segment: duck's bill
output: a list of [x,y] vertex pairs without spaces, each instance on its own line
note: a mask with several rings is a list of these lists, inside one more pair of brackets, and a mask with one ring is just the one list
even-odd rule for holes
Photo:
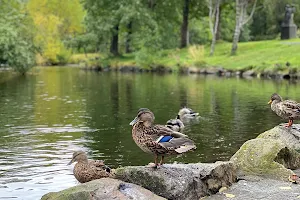
[[133,126],[136,122],[137,124],[138,118],[139,117],[135,117],[133,121],[131,121],[129,125]]
[[270,104],[272,103],[272,100],[271,100],[267,103]]
[[73,158],[72,160],[66,165],[71,165],[73,162]]
[[200,114],[198,113],[192,113],[192,116],[198,116]]

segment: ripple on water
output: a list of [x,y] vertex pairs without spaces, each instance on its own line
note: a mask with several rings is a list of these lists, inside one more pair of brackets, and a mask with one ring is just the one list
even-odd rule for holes
[[[6,126],[9,134],[4,136],[8,139],[13,139],[9,144],[0,149],[0,174],[1,178],[0,185],[0,198],[23,199],[38,199],[48,191],[56,191],[76,185],[77,181],[74,177],[72,173],[73,166],[67,166],[67,164],[70,160],[74,150],[82,149],[82,144],[88,141],[81,137],[74,139],[72,134],[83,134],[87,132],[94,132],[98,129],[92,129],[86,126],[74,127],[71,124],[63,126],[60,124],[56,124],[56,126],[48,127],[46,125],[30,126],[15,126],[17,127]],[[53,141],[43,139],[45,134],[54,139]],[[58,189],[57,185],[61,185]]]

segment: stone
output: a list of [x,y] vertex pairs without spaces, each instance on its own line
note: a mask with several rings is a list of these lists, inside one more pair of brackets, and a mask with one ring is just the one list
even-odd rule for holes
[[196,73],[200,73],[200,69],[196,67],[190,67],[189,69],[189,73],[194,74]]
[[252,77],[256,75],[254,70],[248,70],[242,73],[243,78],[244,77]]
[[103,178],[95,180],[66,189],[59,192],[51,192],[42,196],[41,200],[88,200],[112,200],[110,199],[119,200],[161,200],[165,199],[154,194],[148,190],[134,184],[124,182],[119,180],[108,178]]
[[265,200],[294,199],[299,199],[300,193],[300,189],[299,185],[295,184],[291,184],[290,182],[286,182],[272,179],[267,179],[257,178],[253,180],[241,180],[234,184],[229,188],[227,190],[221,191],[214,195],[204,198],[206,200],[228,200],[230,196],[234,200],[254,200],[261,199]]
[[160,196],[170,199],[198,199],[204,196],[216,193],[222,187],[227,187],[236,181],[237,174],[235,165],[231,162],[217,162],[215,163],[205,163],[183,164],[165,164],[157,169],[150,168],[145,166],[132,166],[116,169],[115,173],[117,178],[121,180],[139,185],[147,189]]
[[300,167],[299,163],[299,154],[295,150],[291,148],[279,139],[266,138],[257,138],[248,141],[244,143],[238,151],[232,156],[230,160],[236,164],[241,175],[254,175],[275,179],[287,181],[290,175],[295,173],[290,169],[294,169]]
[[288,3],[285,7],[285,15],[281,25],[281,39],[285,39],[296,38],[297,36],[297,27],[294,23],[293,16],[294,16],[295,8],[293,5],[291,7]]
[[281,141],[289,148],[294,149],[299,152],[300,152],[300,124],[293,124],[291,128],[286,128],[283,123],[282,125],[279,125],[259,135],[258,138],[271,139],[277,139]]

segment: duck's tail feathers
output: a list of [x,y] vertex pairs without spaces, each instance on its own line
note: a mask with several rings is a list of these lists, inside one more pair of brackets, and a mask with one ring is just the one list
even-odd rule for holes
[[173,131],[171,135],[172,136],[176,138],[183,138],[188,137],[188,136],[182,133],[175,131]]
[[176,152],[180,154],[188,151],[196,149],[196,146],[193,144],[189,144],[187,145],[183,145],[176,149],[175,150]]

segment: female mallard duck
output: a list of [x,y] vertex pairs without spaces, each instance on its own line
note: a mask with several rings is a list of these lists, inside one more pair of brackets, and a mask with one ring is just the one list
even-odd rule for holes
[[87,155],[82,151],[77,151],[73,153],[73,157],[71,161],[67,164],[69,165],[77,161],[77,162],[74,167],[73,172],[76,179],[81,183],[89,182],[89,181],[106,177],[110,177],[112,176],[110,168],[106,166],[102,160],[88,160]]
[[167,121],[166,126],[167,127],[173,130],[173,131],[182,132],[184,128],[184,126],[183,122],[179,119],[171,119]]
[[[162,125],[154,125],[153,123],[155,118],[153,113],[149,109],[145,108],[138,109],[138,113],[134,120],[129,125],[133,125],[132,132],[132,136],[135,142],[143,151],[147,153],[154,154],[155,159],[153,168],[163,164],[164,156],[167,155],[177,154],[181,154],[190,150],[196,149],[194,142],[185,135],[181,133],[172,130]],[[162,156],[159,165],[158,163],[158,156]]]
[[184,123],[182,124],[187,124],[193,122],[197,122],[199,119],[199,113],[194,112],[192,109],[185,107],[181,109],[180,109],[177,116],[177,119],[179,119]]
[[295,101],[291,100],[282,100],[281,96],[276,93],[273,93],[270,100],[267,104],[271,104],[271,109],[279,116],[284,119],[288,119],[289,120],[287,125],[285,126],[288,127],[292,126],[293,122],[293,120],[298,119],[300,119],[300,104]]

